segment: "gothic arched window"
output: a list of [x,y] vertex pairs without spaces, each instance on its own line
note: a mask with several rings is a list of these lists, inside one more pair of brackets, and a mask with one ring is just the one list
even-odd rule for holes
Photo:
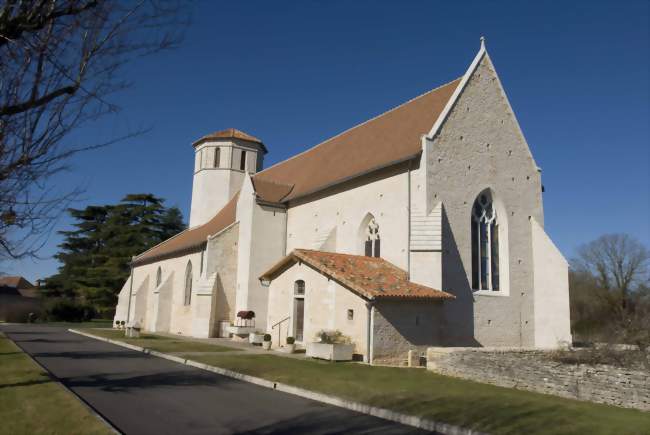
[[188,262],[186,269],[185,277],[184,296],[184,305],[190,305],[191,301],[192,285],[192,278],[193,280],[192,271],[192,263]]
[[372,257],[380,257],[380,243],[379,226],[373,217],[369,222],[366,231],[366,236],[364,244],[364,248],[365,256]]
[[156,287],[159,287],[162,281],[162,272],[161,267],[158,267],[156,275]]
[[492,196],[488,189],[479,195],[473,204],[471,221],[472,253],[472,287],[476,290],[499,290],[499,242],[498,235],[499,231],[497,215],[493,203]]

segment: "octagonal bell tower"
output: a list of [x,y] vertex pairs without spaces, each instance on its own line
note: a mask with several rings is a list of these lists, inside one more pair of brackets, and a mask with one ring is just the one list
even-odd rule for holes
[[231,128],[207,135],[194,142],[195,159],[191,206],[189,226],[193,227],[204,224],[214,216],[234,195],[241,187],[246,173],[255,173],[262,169],[264,155],[268,152],[261,140],[236,129]]

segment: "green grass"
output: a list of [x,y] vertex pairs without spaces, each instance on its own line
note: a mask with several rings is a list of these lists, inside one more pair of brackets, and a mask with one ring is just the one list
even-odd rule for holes
[[32,434],[112,434],[111,430],[91,413],[73,394],[51,380],[48,375],[12,342],[0,333],[0,433],[17,435]]
[[125,338],[123,330],[109,329],[89,329],[73,328],[87,333],[106,338],[118,340],[131,344],[160,352],[178,353],[179,352],[224,352],[236,350],[241,350],[241,349],[200,342],[183,339],[176,339],[172,337],[150,334],[141,334],[141,338]]
[[186,358],[246,374],[409,414],[496,434],[650,434],[650,413],[567,399],[525,391],[499,387],[435,374],[422,369],[375,367],[352,363],[335,363],[313,360],[300,360],[267,355],[185,355]]

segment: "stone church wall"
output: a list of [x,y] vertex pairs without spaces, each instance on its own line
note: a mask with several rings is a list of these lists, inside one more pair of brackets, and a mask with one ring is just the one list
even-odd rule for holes
[[[480,344],[486,346],[534,346],[532,241],[529,216],[543,224],[540,174],[521,132],[491,63],[486,54],[477,67],[437,135],[427,145],[424,155],[427,175],[426,194],[429,210],[438,202],[442,202],[442,289],[455,295],[458,299],[445,303],[449,344],[470,346]],[[507,240],[500,239],[500,251],[508,249],[509,264],[501,265],[502,286],[499,292],[473,292],[471,286],[471,214],[472,206],[479,193],[488,188],[492,190],[495,202],[501,204],[500,225],[507,225]]]
[[442,302],[426,301],[411,301],[399,300],[397,301],[379,301],[375,304],[373,323],[373,363],[396,365],[403,365],[408,358],[409,349],[415,351],[417,355],[425,355],[428,347],[442,344],[440,325],[442,313]]
[[503,349],[430,348],[427,353],[427,368],[437,373],[510,388],[522,389],[569,398],[650,411],[650,373],[642,370],[634,370],[604,365],[574,365],[558,363],[549,359],[548,352],[542,351]]

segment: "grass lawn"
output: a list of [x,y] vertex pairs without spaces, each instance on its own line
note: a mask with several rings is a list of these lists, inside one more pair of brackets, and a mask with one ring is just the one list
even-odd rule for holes
[[175,353],[182,352],[223,352],[237,350],[241,349],[200,342],[183,339],[176,339],[172,337],[150,334],[141,334],[140,338],[125,338],[123,330],[107,329],[89,329],[73,328],[87,333],[111,339],[119,340],[130,344],[161,352]]
[[187,355],[186,358],[262,378],[283,383],[417,416],[497,434],[650,434],[650,414],[639,411],[561,398],[553,396],[483,384],[435,374],[422,369],[375,367],[352,363],[335,363],[313,360],[300,360],[267,355]]
[[30,434],[107,434],[113,433],[107,426],[93,415],[73,394],[51,380],[48,375],[12,342],[0,333],[0,432],[13,435]]

